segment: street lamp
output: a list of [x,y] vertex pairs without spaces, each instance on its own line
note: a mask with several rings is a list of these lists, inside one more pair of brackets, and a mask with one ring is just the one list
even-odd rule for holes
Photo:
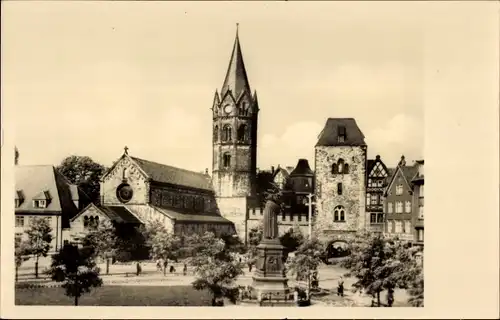
[[315,202],[312,202],[312,198],[315,196],[311,193],[306,196],[308,200],[305,200],[304,198],[304,204],[308,206],[308,212],[309,222],[308,227],[309,235],[309,239],[312,239],[312,206],[316,204]]

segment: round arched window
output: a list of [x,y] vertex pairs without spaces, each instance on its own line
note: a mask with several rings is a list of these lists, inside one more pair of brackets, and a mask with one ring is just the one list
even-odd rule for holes
[[133,191],[130,185],[128,184],[121,184],[117,189],[117,196],[119,200],[123,203],[130,201],[133,195]]

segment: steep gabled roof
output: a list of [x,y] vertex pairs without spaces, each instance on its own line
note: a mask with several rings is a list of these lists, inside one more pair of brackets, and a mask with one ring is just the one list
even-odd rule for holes
[[167,183],[210,191],[213,191],[209,175],[202,173],[196,172],[158,163],[134,157],[130,157],[146,174],[152,181],[163,183]]
[[103,206],[99,208],[106,213],[110,218],[113,217],[112,221],[113,220],[119,221],[121,222],[139,224],[143,222],[125,206]]
[[406,183],[408,188],[412,189],[412,186],[411,181],[416,172],[417,172],[418,168],[414,165],[415,166],[397,166],[394,171],[384,192],[385,196],[390,189],[391,188],[396,176],[397,176],[400,171]]
[[226,92],[230,90],[233,94],[233,97],[239,97],[241,93],[246,91],[247,93],[251,94],[250,88],[246,71],[240,44],[239,40],[238,31],[237,31],[229,64],[224,82],[221,91],[221,96],[224,97]]
[[279,166],[278,166],[274,173],[273,178],[277,176],[278,173],[281,173],[285,178],[289,176],[289,172],[285,169]]
[[89,209],[92,207],[94,208],[110,219],[112,221],[120,223],[128,223],[139,224],[143,223],[134,213],[125,206],[98,206],[92,203],[91,203],[71,219],[71,223],[72,222],[85,213]]
[[[319,135],[318,140],[316,146],[367,146],[364,140],[365,136],[364,135],[353,118],[329,118],[326,123],[323,129]],[[344,130],[345,127],[345,132],[346,136],[343,142],[338,139],[340,130]]]
[[[77,187],[72,185],[59,171],[51,165],[33,165],[31,166],[15,166],[15,179],[16,199],[21,199],[25,200],[14,211],[21,213],[62,213],[64,218],[63,221],[63,227],[67,227],[66,222],[78,213],[78,209],[75,204],[74,200],[85,203],[90,203],[89,197]],[[38,208],[33,206],[33,200],[48,200],[45,208]],[[79,190],[77,194],[73,194],[72,190]]]
[[377,154],[376,159],[371,159],[367,160],[367,174],[369,178],[371,173],[374,168],[375,168],[377,164],[381,164],[380,165],[387,174],[388,177],[392,176],[391,175],[391,173],[387,167],[381,159],[379,155],[378,156]]

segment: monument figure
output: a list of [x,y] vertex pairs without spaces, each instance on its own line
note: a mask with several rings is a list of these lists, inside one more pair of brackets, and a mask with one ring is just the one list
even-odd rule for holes
[[263,226],[263,238],[268,239],[274,239],[278,238],[278,225],[277,216],[279,215],[281,207],[276,203],[272,196],[267,202],[264,209]]
[[283,262],[283,256],[284,248],[280,242],[278,230],[278,217],[281,213],[281,192],[276,188],[268,193],[263,215],[263,235],[262,240],[257,247],[258,256],[254,275],[252,288],[257,292],[257,296],[261,295],[263,300],[269,300],[293,303],[293,299],[290,295],[290,290],[288,286],[288,280],[285,274]]

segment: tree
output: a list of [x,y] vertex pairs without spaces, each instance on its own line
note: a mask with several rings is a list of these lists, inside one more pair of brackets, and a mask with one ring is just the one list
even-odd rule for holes
[[408,303],[415,307],[424,307],[424,280],[423,267],[422,262],[418,261],[417,255],[422,254],[422,248],[417,248],[413,253],[414,258],[407,266],[407,273],[410,275],[408,292],[409,296]]
[[166,230],[165,227],[164,223],[157,219],[153,220],[149,220],[144,224],[139,227],[139,232],[143,235],[144,241],[150,248],[152,244],[152,240],[154,237],[158,232],[162,232]]
[[[179,257],[180,251],[182,247],[181,239],[165,229],[156,232],[153,237],[149,240],[151,244],[151,257],[155,260],[161,259],[165,261],[169,259],[175,260]],[[163,268],[164,274],[166,274],[166,268]]]
[[236,302],[236,295],[234,289],[234,282],[238,275],[243,273],[241,265],[234,257],[231,251],[223,240],[216,237],[212,232],[208,232],[201,236],[197,235],[190,236],[187,240],[194,249],[195,255],[189,259],[190,263],[194,268],[195,280],[192,284],[196,290],[203,290],[208,289],[212,295],[212,306],[216,306],[218,299],[225,297],[229,298],[232,302]]
[[26,252],[33,255],[35,259],[35,277],[38,278],[38,264],[40,256],[46,257],[51,247],[52,237],[52,230],[46,218],[35,217],[30,219],[30,223],[29,227],[26,231],[28,238],[26,246]]
[[83,246],[88,246],[93,248],[95,256],[100,258],[106,261],[106,274],[110,274],[109,273],[110,258],[114,258],[118,249],[118,240],[116,235],[116,231],[115,227],[111,221],[107,220],[102,220],[97,227],[92,227],[90,231],[83,240]]
[[95,203],[99,201],[100,187],[100,179],[106,169],[103,165],[95,162],[88,156],[79,156],[73,155],[64,159],[57,168],[59,172],[65,176],[70,182],[79,186],[91,199]]
[[310,278],[311,274],[318,268],[321,263],[321,259],[324,249],[323,244],[316,238],[312,238],[304,241],[297,249],[293,258],[291,258],[287,264],[287,269],[291,274],[295,275],[299,278],[306,278],[308,283],[309,290],[311,285]]
[[60,282],[64,282],[62,286],[65,290],[65,294],[70,297],[74,297],[74,305],[78,306],[78,300],[84,293],[88,293],[91,289],[102,285],[102,280],[99,275],[99,270],[93,258],[93,252],[92,248],[86,247],[80,249],[76,246],[72,245],[65,245],[59,252],[52,257],[52,262],[49,273],[54,281]]
[[285,251],[284,253],[286,258],[290,252],[292,252],[296,251],[305,240],[305,238],[303,234],[298,225],[294,225],[294,226],[281,236],[280,235],[280,240],[281,244],[285,247]]
[[381,306],[380,295],[382,291],[387,290],[392,296],[395,288],[407,289],[412,281],[415,279],[415,272],[409,272],[408,266],[413,264],[414,258],[414,250],[407,245],[396,238],[392,239],[387,239],[379,235],[370,234],[366,232],[361,232],[349,244],[351,254],[339,263],[350,271],[345,276],[354,276],[357,280],[353,285],[355,292],[362,289],[369,295],[376,296],[377,302],[377,306]]
[[262,239],[263,233],[263,224],[261,220],[258,225],[250,229],[248,237],[248,246],[246,255],[246,259],[249,266],[254,264],[256,262],[258,255],[257,247]]
[[23,262],[29,259],[29,258],[25,256],[29,254],[28,248],[28,244],[26,242],[16,241],[15,242],[15,269],[16,267],[15,274],[15,280],[17,283],[18,279],[18,271]]

